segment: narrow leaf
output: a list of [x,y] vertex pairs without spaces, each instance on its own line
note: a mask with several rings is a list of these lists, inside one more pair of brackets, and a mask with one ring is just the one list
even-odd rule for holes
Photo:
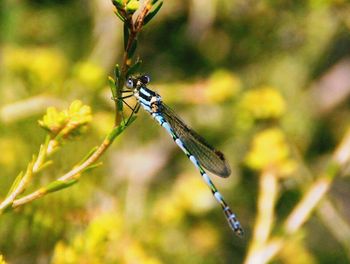
[[158,12],[161,8],[163,4],[163,2],[160,2],[158,6],[153,10],[148,13],[144,19],[143,24],[146,25]]
[[142,61],[138,59],[135,64],[134,64],[129,68],[127,72],[127,76],[128,76],[132,75],[138,71],[141,65]]
[[109,76],[108,79],[108,83],[110,87],[112,93],[113,99],[118,97],[117,96],[117,95],[115,82],[113,78]]
[[132,58],[136,50],[137,46],[137,40],[135,39],[132,44],[129,51],[128,52],[128,58]]
[[8,192],[9,193],[5,196],[7,197],[15,190],[23,177],[23,171],[21,171],[16,177]]
[[117,10],[114,12],[120,20],[124,23],[126,22],[126,21],[125,17],[121,14],[120,15],[119,10]]
[[83,159],[77,164],[79,165],[83,163],[93,155],[98,148],[96,145],[95,147],[94,147],[89,151],[85,157],[83,157]]
[[78,183],[78,179],[74,179],[66,181],[57,180],[52,182],[48,185],[46,187],[44,190],[45,193],[49,193],[57,191],[62,189],[67,188],[76,183],[77,181]]
[[123,26],[124,32],[124,50],[126,51],[129,39],[129,34],[130,36],[129,32],[130,34],[129,28],[127,24],[128,23],[124,23],[124,28]]
[[122,112],[123,110],[123,104],[122,100],[119,99],[117,103],[117,108],[119,112]]
[[115,77],[117,80],[117,82],[120,77],[120,68],[119,64],[116,64],[114,70]]
[[113,0],[112,2],[115,7],[122,9],[124,9],[124,5],[123,0]]
[[93,164],[83,169],[82,172],[87,172],[92,170],[103,165],[103,162],[98,162],[100,163]]
[[53,161],[51,160],[49,160],[47,161],[42,164],[37,172],[39,172],[46,168],[52,164],[53,164]]
[[130,125],[132,123],[133,123],[136,118],[136,116],[132,116],[129,121],[127,126],[125,122],[125,121],[120,125],[119,126],[114,128],[109,134],[107,137],[108,142],[109,141],[112,141],[124,131],[126,127]]

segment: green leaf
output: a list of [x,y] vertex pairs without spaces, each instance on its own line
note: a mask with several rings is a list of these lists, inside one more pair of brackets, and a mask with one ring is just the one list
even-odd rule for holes
[[120,20],[124,23],[126,22],[126,18],[120,13],[119,14],[119,10],[117,10],[114,12]]
[[53,161],[51,160],[50,160],[46,161],[46,162],[42,164],[37,172],[39,172],[46,168],[52,164],[53,164]]
[[128,58],[132,58],[136,50],[137,46],[137,40],[135,39],[132,43],[129,51],[128,52]]
[[100,163],[93,164],[83,169],[82,172],[87,172],[92,170],[103,165],[103,162],[98,162]]
[[134,64],[129,68],[127,72],[127,76],[128,76],[132,75],[138,71],[142,63],[142,61],[138,59],[135,64]]
[[116,98],[117,98],[116,86],[115,82],[113,78],[109,76],[108,79],[108,83],[110,87],[113,98],[113,99]]
[[115,77],[117,80],[117,82],[120,77],[120,68],[119,64],[116,64],[115,67],[114,71]]
[[78,183],[78,179],[74,179],[66,181],[57,180],[52,182],[48,185],[46,187],[44,190],[45,193],[49,193],[57,191],[62,189],[67,188],[76,183],[77,181]]
[[124,50],[126,51],[129,39],[130,33],[128,25],[125,22],[124,24],[124,28],[123,26],[124,34]]
[[143,24],[146,25],[158,12],[161,8],[163,4],[163,2],[160,2],[156,8],[148,13],[144,19]]
[[23,171],[21,171],[17,176],[14,181],[9,190],[6,196],[7,198],[18,186],[18,185],[23,177]]
[[123,0],[113,0],[112,2],[115,7],[117,8],[124,9],[124,4]]
[[123,110],[123,104],[122,100],[119,99],[117,103],[117,106],[118,112],[122,112]]
[[82,160],[77,164],[80,165],[83,163],[89,158],[93,155],[98,148],[97,146],[93,147],[87,154],[87,155],[84,156]]
[[111,131],[107,137],[108,142],[109,141],[112,141],[123,132],[126,128],[128,126],[133,123],[136,118],[136,116],[132,116],[129,121],[127,125],[125,120],[123,120],[122,124],[117,127],[116,127]]

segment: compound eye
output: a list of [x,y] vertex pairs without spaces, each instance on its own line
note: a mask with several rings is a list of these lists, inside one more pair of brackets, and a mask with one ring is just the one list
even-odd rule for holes
[[150,77],[148,75],[144,75],[140,77],[141,82],[144,84],[148,84],[150,81]]
[[134,83],[132,79],[133,78],[128,78],[126,82],[126,86],[129,88],[133,88],[134,87]]

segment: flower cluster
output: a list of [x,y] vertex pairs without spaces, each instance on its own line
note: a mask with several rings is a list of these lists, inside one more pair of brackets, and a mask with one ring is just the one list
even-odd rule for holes
[[68,109],[62,111],[58,111],[55,107],[48,107],[47,111],[42,120],[39,120],[39,125],[45,129],[49,132],[52,138],[58,139],[70,137],[79,135],[84,132],[88,123],[92,120],[91,109],[88,105],[83,105],[82,101],[77,100],[72,103]]
[[285,136],[281,130],[277,128],[271,128],[263,131],[257,134],[253,140],[252,146],[246,157],[246,164],[253,169],[259,170],[272,169],[276,171],[280,175],[287,175],[294,171],[296,163],[291,157],[290,149],[286,141]]

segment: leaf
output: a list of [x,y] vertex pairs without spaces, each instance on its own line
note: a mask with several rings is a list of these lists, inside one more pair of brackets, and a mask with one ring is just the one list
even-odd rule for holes
[[41,165],[38,171],[36,172],[40,172],[41,171],[52,164],[53,164],[53,161],[51,160],[49,160],[47,161]]
[[98,162],[100,163],[93,164],[83,169],[81,173],[83,172],[87,172],[92,170],[103,165],[103,162]]
[[108,83],[110,87],[112,93],[113,99],[116,98],[117,98],[116,86],[115,82],[113,78],[109,76],[108,79]]
[[132,57],[134,54],[136,50],[137,46],[137,40],[135,39],[132,43],[129,51],[128,52],[128,58],[132,58]]
[[138,71],[142,63],[142,61],[138,59],[135,64],[134,64],[129,68],[127,72],[127,76],[133,75],[134,73]]
[[122,112],[123,110],[123,104],[122,100],[119,99],[117,103],[117,108],[119,112]]
[[121,21],[125,23],[126,22],[126,18],[121,14],[120,15],[119,10],[117,10],[114,12]]
[[113,0],[112,2],[115,7],[117,8],[124,9],[124,4],[123,0]]
[[84,156],[82,160],[77,164],[80,165],[83,163],[93,155],[98,148],[97,146],[93,147],[87,154],[87,155]]
[[114,71],[115,77],[117,80],[117,82],[120,77],[120,68],[119,64],[116,64],[115,67]]
[[146,25],[158,12],[161,8],[163,4],[163,2],[160,2],[156,8],[148,13],[144,19],[143,24]]
[[48,185],[46,187],[44,190],[45,193],[48,193],[55,192],[62,189],[67,188],[76,183],[77,181],[78,183],[78,179],[72,179],[67,181],[57,180],[52,182]]
[[127,125],[125,120],[123,120],[122,124],[117,127],[116,127],[111,131],[107,137],[108,142],[109,141],[112,141],[124,131],[126,127],[133,123],[136,118],[136,116],[132,116],[129,121]]
[[124,23],[124,28],[123,26],[124,34],[124,50],[126,51],[129,39],[130,33],[129,28],[127,24],[128,23]]
[[17,176],[14,181],[9,190],[6,196],[7,197],[15,190],[22,179],[23,177],[23,171],[21,171]]

